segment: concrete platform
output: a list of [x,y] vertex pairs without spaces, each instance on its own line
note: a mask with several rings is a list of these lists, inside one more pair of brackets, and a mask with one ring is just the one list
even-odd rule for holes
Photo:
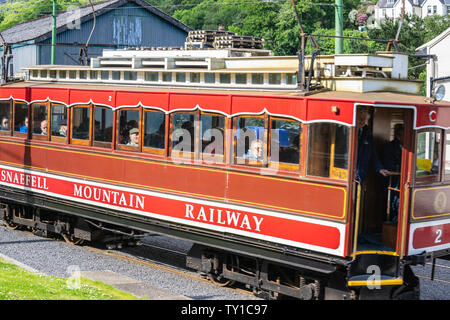
[[185,296],[173,293],[160,288],[154,287],[131,278],[108,270],[100,270],[98,271],[81,271],[80,275],[85,278],[95,281],[103,282],[112,286],[117,289],[128,292],[140,298],[143,298],[151,300],[193,300]]

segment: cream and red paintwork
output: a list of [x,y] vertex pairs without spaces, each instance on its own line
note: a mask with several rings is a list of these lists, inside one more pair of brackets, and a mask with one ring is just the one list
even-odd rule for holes
[[[227,164],[209,165],[199,162],[179,163],[166,156],[117,150],[114,146],[109,149],[30,139],[16,136],[0,136],[0,182],[5,186],[31,191],[43,196],[69,200],[173,223],[195,227],[220,234],[227,233],[343,257],[351,256],[353,219],[352,174],[344,181],[305,176],[304,166],[297,172],[285,172]],[[91,103],[116,109],[133,106],[159,110],[168,113],[183,110],[197,110],[219,113],[229,118],[241,114],[268,114],[297,120],[305,124],[316,122],[332,122],[354,127],[357,107],[361,105],[408,109],[413,113],[412,130],[430,127],[450,129],[450,105],[437,105],[405,99],[390,100],[388,95],[366,95],[333,97],[333,93],[305,97],[281,95],[210,92],[185,92],[119,87],[38,85],[23,83],[0,87],[0,100],[12,100],[30,103],[48,101],[63,104],[69,107],[79,104]],[[444,195],[446,200],[450,195],[450,186],[441,185],[433,188],[412,188],[405,192],[399,220],[404,222],[398,232],[397,252],[402,256],[450,247],[450,200],[433,210],[433,194]],[[412,153],[404,150],[404,169],[411,171],[414,162]],[[404,182],[410,182],[411,174],[403,172]]]

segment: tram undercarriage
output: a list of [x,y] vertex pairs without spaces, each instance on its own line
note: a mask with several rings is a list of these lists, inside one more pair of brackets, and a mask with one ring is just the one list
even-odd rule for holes
[[[199,271],[216,284],[226,286],[236,282],[242,283],[256,295],[268,299],[294,298],[306,300],[381,299],[419,299],[419,283],[408,264],[402,268],[403,278],[403,286],[375,286],[347,287],[347,280],[352,270],[358,269],[358,265],[349,260],[339,259],[334,260],[330,258],[312,254],[294,257],[286,251],[279,256],[266,250],[252,248],[240,242],[228,243],[229,246],[219,245],[220,241],[213,247],[198,239],[187,255],[186,267]],[[109,249],[120,248],[127,245],[133,246],[146,231],[167,234],[152,228],[149,224],[135,228],[127,228],[124,223],[113,224],[88,217],[89,213],[85,211],[85,216],[74,215],[34,206],[8,201],[0,203],[0,220],[4,221],[9,228],[26,228],[39,236],[48,237],[56,234],[62,236],[67,243],[80,244],[86,241],[93,242],[101,241]],[[195,240],[188,236],[184,234],[184,239]],[[183,238],[178,233],[176,237]]]

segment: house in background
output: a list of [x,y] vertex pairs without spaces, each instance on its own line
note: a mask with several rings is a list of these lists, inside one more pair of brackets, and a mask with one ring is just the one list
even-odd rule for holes
[[431,96],[433,92],[431,92],[431,78],[438,79],[438,81],[435,81],[434,88],[436,89],[442,84],[445,88],[445,95],[443,100],[450,101],[450,61],[449,57],[450,47],[450,28],[449,28],[430,41],[417,48],[418,53],[427,57],[428,58],[427,67],[427,97]]
[[[190,28],[181,22],[142,0],[109,0],[94,4],[96,20],[96,26],[89,43],[88,57],[101,56],[103,49],[112,49],[130,47],[183,46]],[[13,67],[8,74],[22,72],[21,68],[27,66],[51,64],[51,54],[52,16],[46,16],[19,24],[3,31],[2,34],[6,42],[11,45],[13,57]],[[78,56],[81,48],[86,42],[91,32],[94,20],[91,6],[86,6],[58,14],[57,19],[57,26],[55,63],[63,65],[74,65],[79,64]]]
[[[431,15],[439,15],[444,16],[450,14],[450,0],[405,0],[405,15],[416,15],[422,18]],[[396,19],[401,18],[403,4],[403,0],[379,0],[375,6],[374,10],[375,20],[381,22],[387,18]]]

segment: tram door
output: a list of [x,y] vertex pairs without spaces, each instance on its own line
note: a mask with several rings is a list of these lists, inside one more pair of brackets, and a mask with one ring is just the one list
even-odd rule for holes
[[[405,156],[405,128],[410,128],[410,110],[398,108],[389,108],[359,107],[356,119],[360,121],[356,128],[355,150],[356,154],[355,163],[359,163],[354,171],[355,179],[360,181],[355,184],[355,218],[354,251],[397,251],[397,243],[398,223],[402,208],[405,169],[401,159]],[[386,176],[382,175],[379,171],[381,167],[389,172],[382,171]]]

